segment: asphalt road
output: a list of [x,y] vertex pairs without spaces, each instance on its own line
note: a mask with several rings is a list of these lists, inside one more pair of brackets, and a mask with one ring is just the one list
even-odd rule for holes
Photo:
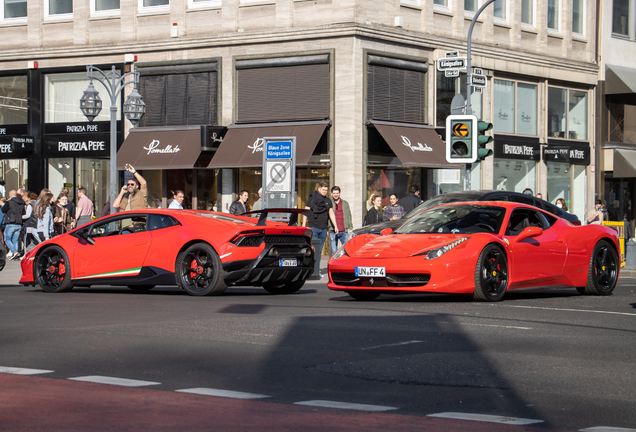
[[[19,266],[12,261],[0,275],[0,430],[16,430],[19,413],[28,411],[37,426],[38,412],[49,427],[60,419],[34,407],[47,405],[42,394],[64,394],[47,400],[60,405],[56,416],[68,414],[85,398],[84,419],[90,425],[109,406],[159,399],[191,407],[205,407],[220,398],[174,391],[201,388],[218,396],[218,390],[234,392],[225,395],[255,399],[223,399],[223,405],[216,405],[215,418],[246,429],[259,426],[247,412],[262,412],[262,426],[273,420],[289,419],[288,430],[301,429],[298,423],[325,421],[317,431],[347,424],[370,430],[410,430],[409,425],[428,425],[430,430],[479,430],[496,430],[501,425],[428,416],[443,413],[462,418],[469,414],[500,416],[510,425],[516,419],[536,420],[528,426],[509,426],[510,430],[602,430],[594,427],[636,428],[636,279],[622,278],[612,297],[581,296],[573,289],[524,290],[507,294],[503,302],[493,304],[474,302],[463,296],[436,295],[383,296],[372,302],[358,302],[343,294],[329,291],[324,281],[310,282],[296,295],[273,296],[260,289],[232,288],[219,297],[191,297],[172,287],[161,287],[139,295],[125,288],[84,288],[52,295],[17,285]],[[95,376],[150,382],[138,388],[89,383]],[[363,405],[358,406],[338,406],[334,409],[296,404],[316,400]],[[19,376],[20,368],[37,369],[45,372]],[[502,421],[500,417],[478,417],[482,420]],[[135,424],[146,424],[150,418],[141,418]],[[270,430],[283,430],[278,423]]]

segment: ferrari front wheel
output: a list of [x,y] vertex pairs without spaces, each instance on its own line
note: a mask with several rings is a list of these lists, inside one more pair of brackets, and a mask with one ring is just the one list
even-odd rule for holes
[[348,295],[357,300],[362,301],[369,301],[373,300],[377,298],[381,295],[381,292],[377,291],[355,290],[357,291],[346,291]]
[[610,243],[602,239],[595,245],[590,258],[587,283],[584,290],[584,294],[601,295],[608,295],[612,294],[618,280],[619,262],[617,253]]
[[305,280],[300,280],[302,281],[298,281],[280,285],[264,285],[263,288],[268,292],[272,294],[291,294],[296,292],[302,288],[305,284]]
[[218,255],[212,247],[205,243],[197,243],[190,246],[178,255],[175,268],[177,282],[180,288],[185,290],[188,294],[198,296],[221,294],[227,287],[223,279],[223,271],[221,261]]
[[40,286],[43,291],[48,292],[57,292],[70,291],[73,287],[71,283],[71,272],[69,260],[67,255],[63,249],[57,246],[50,246],[45,249],[36,256],[33,269],[35,280]]
[[506,292],[508,284],[508,272],[507,259],[503,250],[497,246],[492,244],[485,247],[482,251],[477,262],[474,279],[475,283],[475,289],[473,295],[474,300],[487,301],[498,301],[502,299]]

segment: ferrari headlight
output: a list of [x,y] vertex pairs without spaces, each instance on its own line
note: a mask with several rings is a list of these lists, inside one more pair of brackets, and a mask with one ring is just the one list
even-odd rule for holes
[[428,260],[440,257],[447,252],[469,239],[468,237],[462,237],[445,246],[437,249],[432,250],[426,253],[425,259]]
[[346,255],[348,256],[344,248],[344,245],[341,245],[337,250],[332,256],[331,259],[335,259],[334,260]]

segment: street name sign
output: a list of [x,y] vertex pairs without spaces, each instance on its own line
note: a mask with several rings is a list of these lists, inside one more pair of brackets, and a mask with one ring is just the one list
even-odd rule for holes
[[437,71],[444,71],[450,69],[466,69],[467,62],[465,57],[460,57],[456,58],[442,58],[437,61]]
[[470,78],[470,84],[475,87],[485,87],[487,82],[487,80],[485,76],[472,74]]
[[458,69],[448,69],[444,71],[445,75],[445,77],[458,77],[460,74],[460,70]]
[[[296,137],[264,137],[263,152],[262,191],[263,209],[272,208],[294,208],[294,203],[295,170],[296,142]],[[272,214],[272,219],[278,220],[285,217],[289,218],[289,215]]]

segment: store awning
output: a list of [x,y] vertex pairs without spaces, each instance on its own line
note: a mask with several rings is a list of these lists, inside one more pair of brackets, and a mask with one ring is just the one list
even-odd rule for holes
[[623,94],[636,93],[636,69],[608,65],[606,66],[605,87],[605,94],[609,95],[612,94]]
[[457,168],[461,165],[455,164],[451,164],[446,161],[445,148],[445,144],[433,127],[410,125],[399,123],[372,120],[371,123],[379,132],[398,158],[403,166],[407,166],[431,168]]
[[263,165],[263,137],[296,137],[296,166],[307,165],[309,160],[326,128],[330,125],[330,120],[311,122],[297,122],[281,125],[280,123],[264,124],[232,125],[228,127],[228,131],[207,168],[259,167]]
[[613,174],[613,178],[632,178],[636,177],[636,150],[614,149]]
[[125,164],[131,164],[136,170],[149,169],[182,169],[193,168],[201,152],[201,126],[183,126],[177,127],[139,128],[132,129],[117,153],[117,170],[123,170]]

